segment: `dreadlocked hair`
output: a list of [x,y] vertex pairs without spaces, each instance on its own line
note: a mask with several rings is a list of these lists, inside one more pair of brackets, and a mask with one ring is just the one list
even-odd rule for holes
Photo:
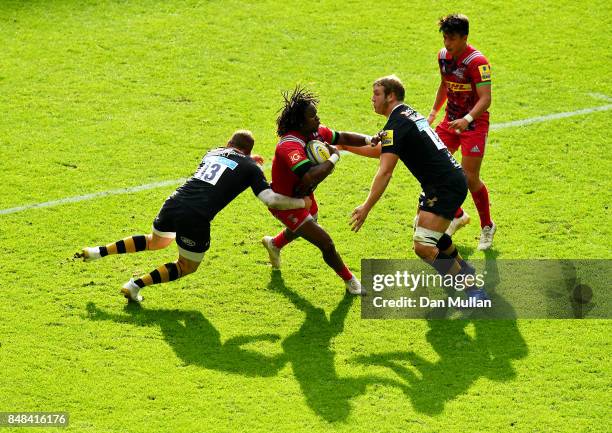
[[289,91],[282,92],[282,95],[284,99],[284,106],[281,113],[277,119],[277,133],[279,137],[291,130],[297,130],[302,126],[306,108],[311,104],[317,105],[319,101],[316,95],[308,91],[304,88],[297,85],[289,97]]

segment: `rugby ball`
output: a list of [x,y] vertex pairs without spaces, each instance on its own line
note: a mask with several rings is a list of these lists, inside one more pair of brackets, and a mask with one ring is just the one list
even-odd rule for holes
[[330,153],[325,144],[318,140],[310,140],[306,145],[306,153],[311,162],[315,164],[320,164],[324,162],[330,158]]

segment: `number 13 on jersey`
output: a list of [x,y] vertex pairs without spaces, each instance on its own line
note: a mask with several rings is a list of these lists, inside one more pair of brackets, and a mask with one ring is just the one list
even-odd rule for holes
[[234,170],[238,164],[236,162],[224,157],[218,156],[207,156],[203,159],[202,163],[196,172],[193,177],[215,186],[226,169]]

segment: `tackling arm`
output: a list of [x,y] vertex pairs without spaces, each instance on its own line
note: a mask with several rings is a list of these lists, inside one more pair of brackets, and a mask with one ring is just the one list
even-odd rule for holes
[[381,154],[381,146],[378,139],[376,137],[372,137],[352,132],[340,132],[339,134],[338,145],[339,149],[349,151],[355,154],[378,159]]
[[256,196],[269,208],[281,210],[294,209],[309,207],[311,206],[307,203],[310,201],[308,198],[294,198],[286,196],[276,193],[271,189],[265,189]]

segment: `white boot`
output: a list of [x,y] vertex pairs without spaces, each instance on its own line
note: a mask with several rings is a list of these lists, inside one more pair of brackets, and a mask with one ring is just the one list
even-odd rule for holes
[[139,292],[141,288],[135,283],[133,279],[131,279],[124,284],[122,290],[121,288],[121,292],[129,301],[142,302],[144,298]]
[[268,252],[270,261],[272,268],[276,269],[280,269],[281,264],[280,253],[280,249],[274,245],[272,236],[263,236],[262,243]]
[[364,296],[365,292],[362,288],[360,281],[353,275],[351,279],[346,281],[345,280],[346,291],[354,295],[359,295]]

